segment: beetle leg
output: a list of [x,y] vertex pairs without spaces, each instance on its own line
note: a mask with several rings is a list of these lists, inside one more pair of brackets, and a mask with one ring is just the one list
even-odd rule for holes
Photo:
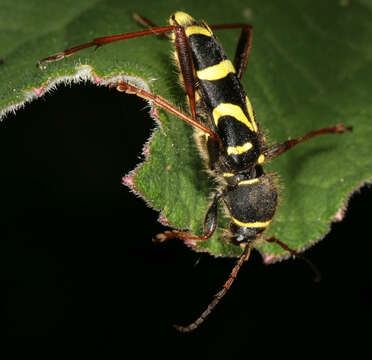
[[234,61],[234,66],[236,70],[237,76],[240,80],[242,80],[247,66],[248,60],[250,53],[252,44],[253,26],[243,23],[234,23],[232,24],[227,24],[211,25],[210,27],[212,30],[229,29],[241,28],[241,32],[239,40],[237,46]]
[[193,234],[189,232],[177,231],[179,230],[166,231],[157,235],[154,241],[158,242],[162,242],[168,240],[176,238],[180,239],[186,242],[191,241],[201,241],[209,239],[214,233],[216,229],[218,221],[218,203],[223,194],[222,192],[217,192],[214,196],[213,200],[209,207],[205,216],[203,228],[203,236],[198,236]]
[[352,131],[352,126],[346,126],[343,124],[339,124],[326,128],[322,128],[317,130],[311,131],[307,133],[303,136],[295,139],[291,139],[273,146],[264,151],[265,160],[269,160],[274,158],[280,155],[293,147],[298,144],[306,141],[310,139],[319,135],[330,134],[334,134],[336,133],[341,134],[347,131]]

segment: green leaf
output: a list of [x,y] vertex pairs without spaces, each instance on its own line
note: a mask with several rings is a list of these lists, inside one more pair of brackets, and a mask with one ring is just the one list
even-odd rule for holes
[[[211,24],[241,22],[251,23],[255,27],[252,53],[243,83],[253,105],[259,121],[272,144],[291,138],[298,137],[311,130],[343,122],[354,127],[353,132],[342,135],[323,136],[302,144],[265,166],[265,171],[278,173],[281,192],[279,209],[266,235],[277,237],[294,249],[303,250],[325,236],[332,221],[342,218],[343,210],[352,191],[371,179],[372,165],[370,149],[372,105],[370,98],[372,91],[372,29],[370,25],[372,6],[368,1],[317,1],[273,0],[229,1],[215,0],[207,4],[193,0],[178,3],[160,0],[151,8],[146,1],[138,1],[133,5],[124,4],[121,0],[103,2],[89,0],[48,2],[36,1],[30,2],[3,0],[0,5],[1,45],[0,56],[4,63],[0,65],[0,117],[41,96],[61,82],[91,81],[99,85],[108,85],[121,77],[164,97],[187,112],[184,93],[177,83],[177,75],[169,55],[172,47],[169,42],[150,36],[114,43],[96,50],[88,49],[58,62],[47,64],[43,72],[36,68],[37,60],[69,47],[89,41],[96,37],[139,30],[140,26],[133,21],[131,14],[137,11],[161,26],[173,11],[182,10]],[[126,182],[142,195],[150,205],[161,211],[163,222],[200,234],[205,212],[216,184],[207,174],[193,142],[191,127],[179,119],[162,110],[158,110],[161,126],[145,146],[146,161],[125,178]],[[218,256],[238,256],[241,250],[220,237],[230,220],[224,218],[221,210],[219,230],[213,238],[196,246],[195,250],[206,251]],[[268,263],[286,254],[278,245],[261,242],[256,245]],[[229,55],[233,57],[238,31],[229,30],[216,33]]]

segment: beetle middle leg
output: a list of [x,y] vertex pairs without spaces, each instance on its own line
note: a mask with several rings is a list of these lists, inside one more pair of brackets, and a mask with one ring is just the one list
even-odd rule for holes
[[317,130],[311,131],[307,133],[301,137],[295,139],[291,139],[273,146],[269,148],[264,152],[265,160],[269,160],[274,158],[280,155],[293,147],[298,144],[304,142],[313,138],[320,135],[331,134],[337,134],[335,133],[341,134],[347,131],[352,131],[352,126],[346,126],[343,124],[336,124],[338,125],[331,126],[327,128],[322,128]]
[[217,141],[218,139],[215,133],[211,130],[188,115],[187,115],[175,107],[163,98],[161,96],[153,94],[143,89],[131,84],[124,81],[120,81],[117,83],[111,84],[110,87],[115,87],[120,92],[124,92],[128,94],[132,94],[145,99],[152,101],[156,105],[172,113],[188,123],[194,127],[209,135],[213,139]]

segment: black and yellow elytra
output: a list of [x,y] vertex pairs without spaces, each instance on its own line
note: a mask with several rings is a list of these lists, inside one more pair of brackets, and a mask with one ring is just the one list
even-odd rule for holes
[[[188,39],[197,82],[196,91],[197,120],[203,123],[219,136],[220,143],[213,140],[205,133],[197,131],[196,139],[203,153],[208,153],[207,161],[209,168],[215,176],[222,177],[226,185],[221,191],[220,196],[216,197],[215,201],[223,198],[232,220],[230,227],[232,234],[232,240],[239,243],[254,239],[256,235],[264,231],[271,221],[277,205],[277,193],[273,179],[269,176],[265,175],[261,165],[264,161],[264,151],[266,147],[263,134],[256,121],[252,106],[236,74],[236,70],[210,28],[206,23],[196,21],[190,16],[182,12],[178,12],[170,17],[170,24],[182,26]],[[208,220],[216,226],[216,221],[210,212]],[[212,206],[213,212],[216,216],[216,206]],[[210,223],[204,227],[212,227]]]
[[[186,332],[195,330],[205,319],[229,289],[243,263],[249,256],[253,243],[259,238],[269,242],[274,242],[293,255],[301,257],[299,253],[274,237],[264,238],[262,234],[271,222],[277,206],[277,188],[274,175],[265,174],[261,164],[282,154],[296,145],[319,135],[341,133],[353,129],[340,124],[308,132],[301,137],[288,140],[272,146],[268,146],[263,133],[256,120],[252,107],[240,81],[246,68],[252,40],[252,26],[241,23],[213,25],[209,26],[203,21],[197,21],[184,12],[177,12],[169,18],[170,25],[158,27],[149,20],[137,14],[133,15],[136,20],[151,29],[96,38],[91,41],[54,54],[38,61],[37,66],[43,70],[42,63],[57,61],[89,47],[98,47],[114,42],[137,37],[157,34],[170,35],[175,47],[175,54],[184,88],[188,97],[190,108],[190,115],[182,112],[162,97],[123,80],[112,84],[118,91],[137,95],[174,114],[194,127],[196,142],[211,174],[220,181],[221,187],[215,194],[205,216],[203,231],[203,237],[177,230],[167,231],[156,236],[160,241],[177,237],[184,240],[205,240],[213,235],[217,227],[218,204],[220,200],[224,201],[231,221],[229,238],[232,242],[242,246],[243,250],[228,279],[205,310],[194,322],[187,326],[175,326],[179,331]],[[211,29],[237,29],[241,30],[233,66]]]

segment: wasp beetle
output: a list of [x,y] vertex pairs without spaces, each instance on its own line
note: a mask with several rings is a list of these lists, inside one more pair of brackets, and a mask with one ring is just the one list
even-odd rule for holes
[[[76,46],[38,61],[37,65],[40,69],[42,63],[60,60],[80,50],[90,47],[99,47],[112,42],[148,35],[169,35],[175,50],[174,54],[178,67],[181,81],[187,95],[189,106],[189,115],[183,112],[161,97],[127,82],[120,81],[113,85],[118,91],[137,95],[174,114],[194,127],[196,143],[210,173],[222,185],[214,195],[205,217],[202,237],[186,231],[172,230],[156,236],[159,241],[176,238],[186,241],[202,241],[211,237],[215,232],[218,222],[218,213],[219,203],[223,201],[231,222],[228,237],[230,241],[242,247],[242,253],[226,282],[203,313],[192,324],[185,326],[175,326],[179,331],[186,332],[195,330],[205,319],[229,289],[242,265],[249,257],[253,245],[258,239],[276,243],[291,254],[300,257],[297,252],[278,239],[264,237],[263,233],[272,221],[277,205],[278,192],[274,174],[265,174],[262,164],[278,156],[298,144],[319,135],[341,133],[352,129],[341,124],[308,132],[304,136],[271,146],[267,144],[264,134],[256,119],[254,111],[241,83],[247,64],[252,42],[252,26],[242,23],[208,25],[203,21],[197,21],[184,12],[177,12],[170,16],[169,25],[160,27],[138,14],[133,15],[136,21],[149,28],[141,31],[97,38],[87,43]],[[241,29],[233,64],[228,57],[212,31],[221,29]]]

